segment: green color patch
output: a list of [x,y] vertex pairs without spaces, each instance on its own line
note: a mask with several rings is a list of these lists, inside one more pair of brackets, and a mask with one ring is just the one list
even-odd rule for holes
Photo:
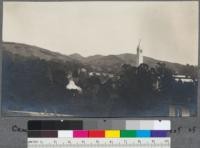
[[120,137],[136,137],[136,131],[134,130],[121,130],[120,133]]

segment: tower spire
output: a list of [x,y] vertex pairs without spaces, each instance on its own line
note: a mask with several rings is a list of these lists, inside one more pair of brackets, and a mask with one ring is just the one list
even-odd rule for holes
[[141,40],[140,38],[137,48],[137,61],[136,65],[137,67],[144,62],[143,61],[142,49],[140,48]]
[[140,47],[141,40],[140,38],[138,44],[137,48],[139,51]]

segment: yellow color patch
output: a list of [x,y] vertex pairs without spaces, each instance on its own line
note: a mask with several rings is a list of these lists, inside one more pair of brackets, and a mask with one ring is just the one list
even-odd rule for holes
[[120,130],[106,130],[105,133],[105,137],[108,138],[120,138]]

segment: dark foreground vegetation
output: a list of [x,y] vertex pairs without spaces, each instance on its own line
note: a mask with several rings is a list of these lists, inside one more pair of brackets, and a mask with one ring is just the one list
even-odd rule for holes
[[[174,104],[179,104],[193,108],[195,115],[195,106],[197,98],[197,67],[190,65],[183,65],[177,71],[168,66],[166,63],[157,61],[154,65],[147,63],[137,67],[128,63],[115,63],[113,67],[116,69],[112,70],[104,67],[104,69],[100,68],[96,65],[88,64],[74,60],[52,59],[48,60],[40,57],[32,56],[26,56],[10,52],[11,51],[3,50],[3,59],[2,98],[3,112],[5,113],[12,110],[17,111],[51,112],[57,114],[69,114],[75,116],[94,117],[98,116],[101,117],[152,116],[168,116],[169,105]],[[65,88],[71,78],[72,78],[76,85],[82,88],[81,93],[77,90],[69,90]],[[178,74],[185,75],[185,77],[191,80],[190,82],[182,82],[181,79],[177,81],[173,76]]]

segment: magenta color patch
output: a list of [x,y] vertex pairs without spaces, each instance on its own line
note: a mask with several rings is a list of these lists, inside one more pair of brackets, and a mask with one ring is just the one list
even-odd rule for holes
[[86,130],[74,130],[73,133],[73,137],[76,138],[78,137],[79,139],[80,137],[83,138],[88,137],[88,133],[90,133]]

